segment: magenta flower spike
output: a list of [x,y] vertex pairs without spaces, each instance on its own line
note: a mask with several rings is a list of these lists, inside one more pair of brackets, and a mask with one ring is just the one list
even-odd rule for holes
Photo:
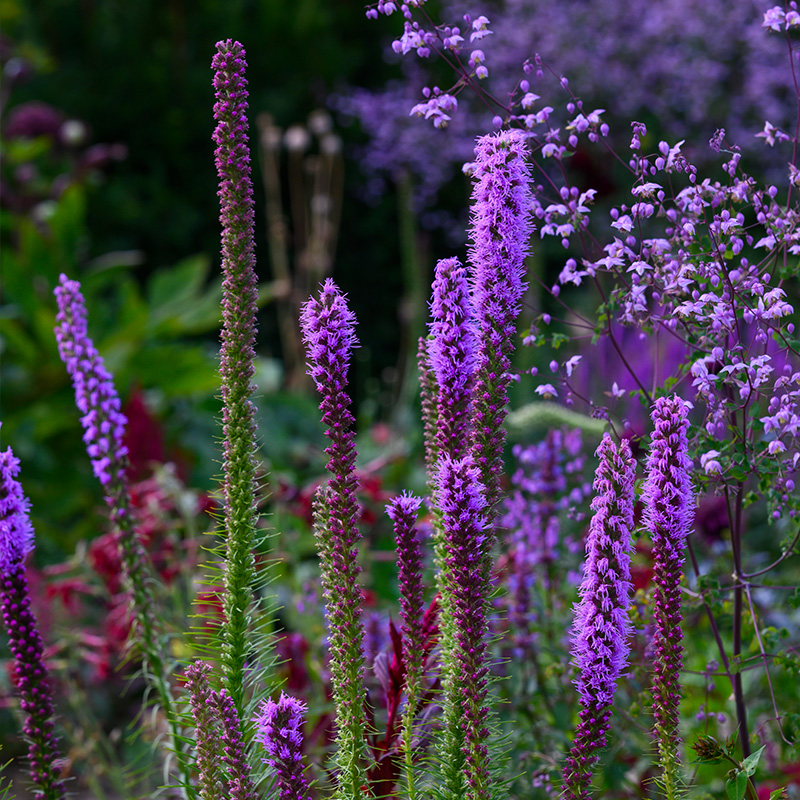
[[350,359],[357,342],[355,334],[355,317],[335,283],[328,278],[323,285],[318,299],[312,297],[303,307],[300,321],[307,352],[308,371],[322,397],[320,408],[330,443],[325,451],[328,456],[329,482],[319,493],[315,505],[315,527],[329,630],[330,667],[336,713],[338,780],[339,796],[352,800],[361,797],[366,778],[364,763],[365,740],[364,633],[361,617],[362,596],[359,582],[358,541],[355,463],[356,453],[352,428],[354,419],[349,409],[350,400],[345,390]]
[[60,756],[54,729],[54,714],[51,685],[43,656],[43,643],[30,604],[29,589],[25,572],[25,558],[34,548],[34,532],[29,517],[30,503],[16,477],[19,472],[19,461],[9,448],[0,454],[0,608],[9,638],[11,652],[14,658],[14,681],[24,716],[23,732],[28,744],[29,775],[35,797],[56,800],[65,797],[65,787],[59,776],[58,761]]
[[268,753],[268,758],[263,760],[272,767],[277,777],[280,800],[310,800],[307,782],[303,774],[303,763],[302,748],[303,740],[302,727],[307,707],[304,703],[282,692],[279,701],[265,700],[254,720],[257,727],[256,740],[262,744]]
[[192,714],[195,726],[195,758],[199,779],[198,783],[202,800],[223,800],[225,792],[221,767],[220,718],[215,699],[215,693],[211,688],[208,680],[212,667],[206,662],[199,661],[190,665],[186,671],[186,680]]
[[469,415],[476,350],[476,341],[473,314],[466,271],[456,257],[438,261],[432,289],[430,336],[428,344],[430,363],[435,375],[438,389],[437,438],[438,452],[447,453],[455,458],[463,456],[469,444]]
[[228,797],[232,800],[256,800],[256,795],[246,754],[246,750],[242,735],[242,725],[234,701],[223,687],[219,692],[213,692],[213,700],[216,706],[222,726],[222,747],[223,759],[227,767],[228,779]]
[[472,300],[479,330],[479,337],[474,394],[475,400],[474,420],[475,458],[480,469],[491,515],[500,495],[500,475],[502,471],[502,454],[505,438],[503,424],[506,414],[510,361],[522,297],[525,290],[525,259],[529,252],[532,199],[524,136],[519,131],[505,131],[479,138],[475,151],[470,236],[473,242],[469,254]]
[[653,544],[655,594],[654,605],[654,637],[653,694],[654,730],[662,772],[660,781],[669,800],[680,793],[680,766],[678,720],[681,695],[680,676],[683,656],[680,582],[683,574],[684,551],[693,520],[693,491],[690,478],[691,461],[688,455],[688,404],[677,396],[658,398],[651,415],[654,426],[647,466],[647,478],[643,490],[644,522]]
[[629,651],[629,633],[628,610],[631,592],[629,563],[632,546],[635,464],[627,439],[617,445],[607,433],[596,451],[599,461],[594,482],[596,495],[591,504],[594,513],[589,527],[583,578],[572,631],[573,663],[579,668],[579,676],[575,683],[580,695],[580,720],[564,770],[564,797],[568,800],[589,800],[593,767],[606,740],[617,681],[625,667]]

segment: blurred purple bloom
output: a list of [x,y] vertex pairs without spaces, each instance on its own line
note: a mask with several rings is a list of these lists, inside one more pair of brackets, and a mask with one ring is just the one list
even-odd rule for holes
[[304,703],[282,692],[278,702],[267,700],[263,702],[259,712],[254,719],[257,728],[256,741],[262,743],[270,757],[264,760],[276,771],[281,800],[307,800],[310,796],[307,783],[303,775],[302,758],[302,746],[303,742],[302,727],[307,707]]

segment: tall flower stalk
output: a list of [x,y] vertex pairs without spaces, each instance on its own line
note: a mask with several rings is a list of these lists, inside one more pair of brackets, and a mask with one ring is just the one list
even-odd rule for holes
[[643,490],[644,520],[653,545],[655,593],[654,604],[654,660],[652,680],[654,731],[661,770],[660,782],[668,800],[673,800],[680,795],[682,786],[680,767],[679,707],[681,698],[680,675],[683,655],[680,583],[683,575],[684,551],[693,520],[693,492],[690,479],[691,460],[688,455],[688,405],[677,396],[658,398],[651,415],[654,427],[647,464],[647,479]]
[[169,670],[166,661],[164,636],[160,621],[154,613],[155,606],[151,586],[152,570],[148,556],[137,535],[135,521],[131,509],[127,474],[127,449],[123,442],[127,421],[121,410],[121,404],[110,373],[88,334],[86,305],[78,283],[62,274],[54,292],[58,306],[55,333],[60,356],[73,383],[76,405],[82,416],[83,438],[95,474],[103,489],[118,546],[126,584],[131,594],[134,623],[131,640],[141,651],[145,680],[154,687],[169,724],[172,751],[175,755],[183,789],[187,796],[193,795],[185,755],[182,750],[179,723],[169,680]]
[[345,390],[350,359],[357,342],[355,334],[355,317],[335,283],[328,278],[323,285],[318,299],[312,297],[303,307],[301,318],[303,340],[307,350],[308,371],[322,397],[320,408],[330,443],[326,449],[330,479],[315,503],[315,525],[319,551],[321,575],[329,627],[331,681],[336,709],[336,760],[339,767],[337,797],[348,800],[362,797],[366,779],[364,761],[366,717],[365,710],[363,627],[360,616],[362,598],[359,582],[358,541],[355,463],[356,454],[352,428],[354,419],[349,409],[350,400]]
[[474,455],[485,489],[490,517],[499,499],[505,437],[503,424],[507,411],[510,361],[522,297],[527,285],[525,281],[525,259],[529,251],[529,238],[532,230],[530,176],[524,136],[519,131],[504,131],[479,138],[475,151],[470,236],[473,242],[469,254],[472,296],[479,332],[474,399]]
[[208,680],[211,668],[207,662],[195,662],[186,671],[187,688],[189,692],[191,710],[195,725],[195,741],[196,763],[199,776],[199,789],[201,800],[223,800],[225,793],[221,768],[220,723],[218,710],[214,701],[214,692],[211,688]]
[[256,496],[255,459],[256,437],[255,409],[251,401],[257,300],[257,281],[255,270],[253,197],[248,141],[246,60],[244,48],[237,42],[226,40],[217,43],[217,52],[212,61],[216,99],[214,114],[217,125],[213,135],[216,145],[215,160],[219,183],[223,288],[220,368],[223,405],[223,483],[225,548],[223,609],[224,613],[222,656],[225,685],[240,717],[244,718],[245,666],[250,648],[248,634],[253,601],[254,561],[252,552],[256,526]]
[[607,433],[596,451],[599,461],[594,480],[595,497],[591,505],[594,514],[589,527],[583,578],[572,631],[573,663],[580,669],[576,685],[580,695],[580,720],[564,770],[564,797],[568,800],[589,800],[591,796],[592,768],[598,757],[597,752],[605,746],[617,680],[625,666],[629,651],[629,629],[628,612],[631,590],[629,563],[632,545],[635,463],[627,439],[617,445]]
[[54,729],[54,713],[49,675],[43,656],[43,644],[35,617],[31,609],[28,583],[25,572],[25,558],[34,548],[34,532],[29,517],[30,503],[16,477],[19,472],[19,461],[10,448],[0,454],[0,608],[10,642],[10,649],[14,659],[14,681],[24,716],[23,733],[28,743],[29,776],[35,796],[47,800],[60,800],[66,796],[64,783],[59,779],[59,751]]

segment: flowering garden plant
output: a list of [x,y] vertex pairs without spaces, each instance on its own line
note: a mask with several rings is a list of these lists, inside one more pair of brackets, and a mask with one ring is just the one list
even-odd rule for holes
[[[760,135],[768,145],[793,148],[782,183],[763,185],[743,170],[741,153],[719,130],[709,145],[722,161],[720,175],[705,178],[681,151],[685,142],[651,141],[645,124],[633,121],[629,155],[621,157],[605,143],[610,131],[604,109],[588,110],[560,76],[567,117],[558,129],[554,107],[539,105],[530,81],[547,81],[548,65],[532,54],[506,101],[488,94],[490,19],[463,15],[463,26],[433,24],[422,0],[400,4],[381,0],[367,14],[404,17],[395,53],[440,54],[456,75],[450,90],[431,87],[410,111],[446,129],[466,88],[492,108],[493,132],[479,136],[465,171],[472,181],[468,257],[439,260],[431,292],[429,334],[418,342],[425,485],[383,498],[395,534],[399,622],[369,612],[363,581],[370,555],[363,545],[365,470],[359,469],[348,374],[359,339],[346,292],[328,278],[303,306],[299,324],[325,430],[328,478],[318,480],[307,503],[316,551],[324,628],[315,644],[292,630],[282,609],[280,540],[290,532],[271,528],[260,512],[258,436],[252,386],[257,302],[244,47],[232,40],[219,41],[213,61],[223,280],[220,363],[223,447],[217,537],[206,548],[207,563],[189,546],[179,568],[199,575],[186,589],[195,623],[179,629],[160,606],[173,573],[155,535],[144,536],[141,487],[130,479],[125,415],[111,375],[93,342],[81,285],[63,274],[55,288],[57,347],[73,385],[86,450],[106,503],[111,533],[105,543],[124,602],[125,665],[145,687],[141,726],[152,730],[150,761],[163,775],[157,794],[187,798],[421,798],[664,797],[797,797],[800,741],[800,590],[797,566],[800,502],[795,483],[800,453],[800,346],[794,324],[800,242],[797,151],[800,127],[791,136],[768,123]],[[33,797],[66,798],[74,756],[56,711],[63,682],[48,661],[25,568],[36,541],[24,491],[25,468],[9,446],[0,456],[0,599]],[[600,221],[596,189],[576,182],[569,161],[583,147],[598,147],[628,177],[630,190]],[[792,3],[766,11],[763,28],[784,34],[792,57],[800,15]],[[523,370],[517,341],[522,307],[537,309],[522,339],[543,364]],[[565,251],[556,270],[533,263],[536,239]],[[534,377],[533,401],[509,413],[509,391]],[[316,658],[322,689],[315,692],[307,671]]]

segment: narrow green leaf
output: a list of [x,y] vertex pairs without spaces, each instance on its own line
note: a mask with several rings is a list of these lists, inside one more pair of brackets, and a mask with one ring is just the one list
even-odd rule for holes
[[730,800],[741,800],[745,797],[748,779],[747,774],[742,770],[736,772],[735,776],[726,782],[726,791]]
[[757,769],[760,758],[766,746],[762,746],[759,750],[753,753],[745,759],[742,765],[743,769],[748,777],[754,775]]

